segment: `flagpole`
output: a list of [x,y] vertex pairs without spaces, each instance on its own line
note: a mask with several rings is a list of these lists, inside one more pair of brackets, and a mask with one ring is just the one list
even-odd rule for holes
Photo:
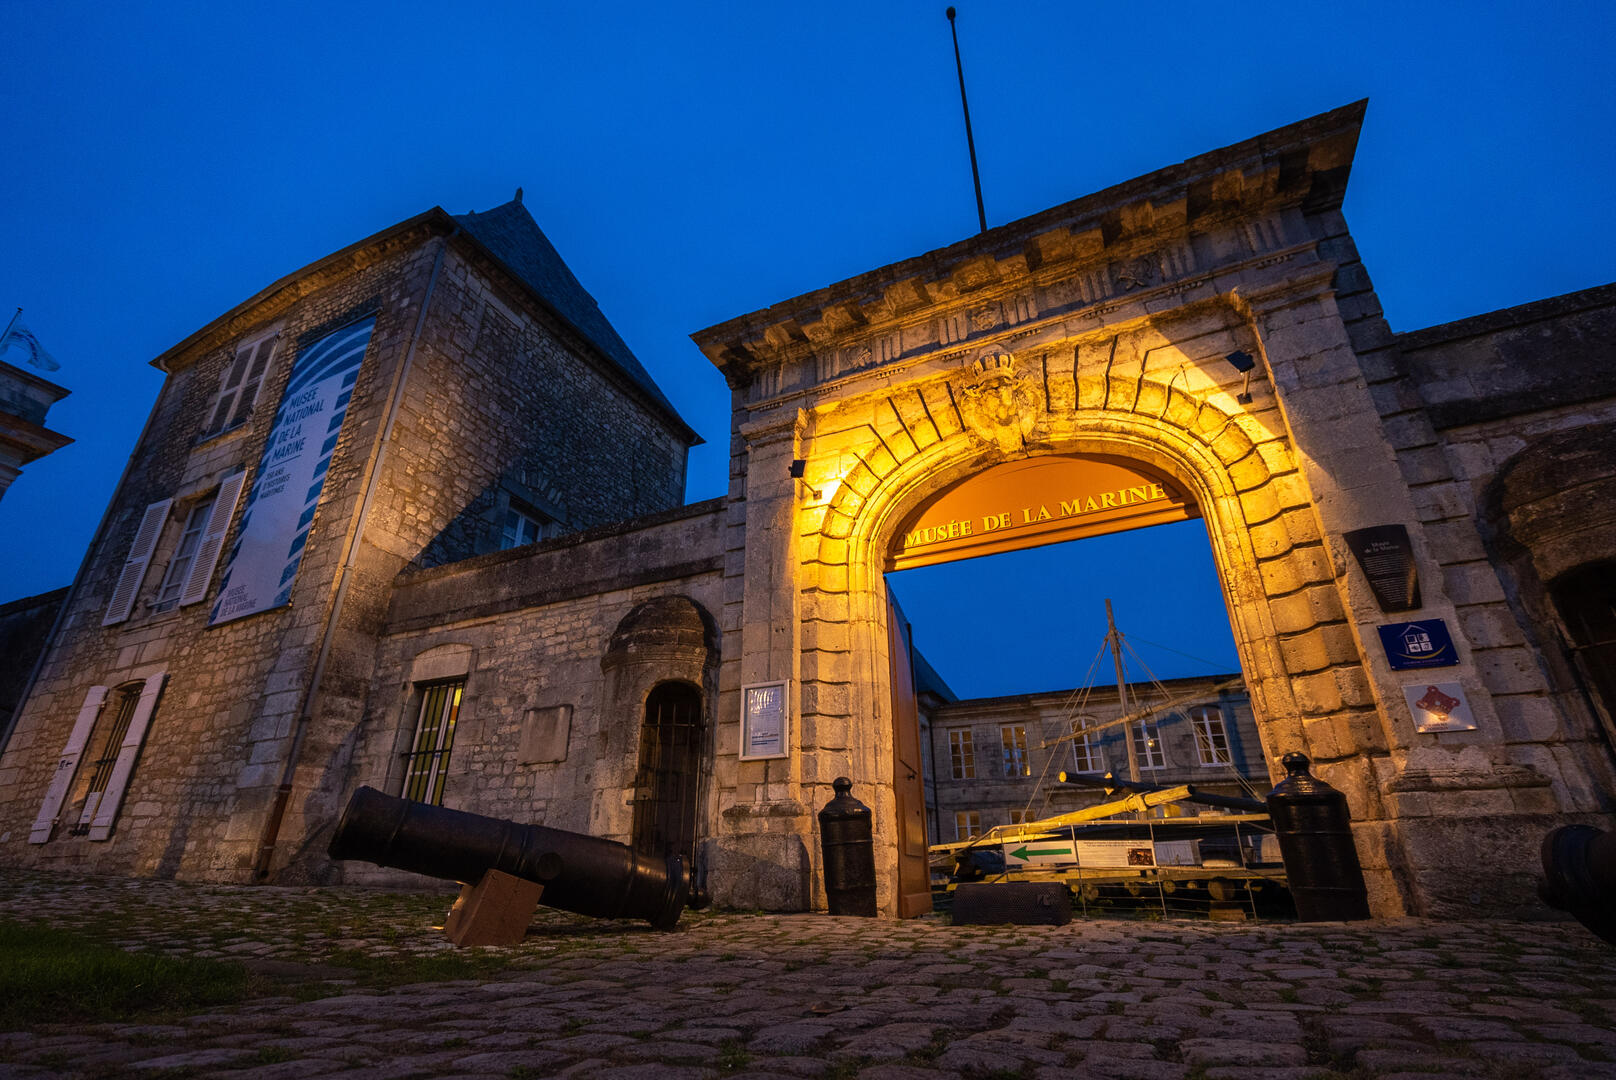
[[20,316],[22,309],[20,305],[8,323],[4,332],[0,332],[0,342],[4,340]]
[[956,12],[954,7],[949,6],[945,13],[950,25],[954,49],[970,158],[979,220],[980,232],[985,233],[987,229],[986,218],[971,124],[966,96],[962,65],[955,24]]

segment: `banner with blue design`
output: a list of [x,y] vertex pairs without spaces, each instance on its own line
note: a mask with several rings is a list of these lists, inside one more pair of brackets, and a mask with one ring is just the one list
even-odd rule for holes
[[214,625],[287,604],[325,478],[375,322],[373,316],[339,329],[304,348],[295,362],[266,443],[209,622]]

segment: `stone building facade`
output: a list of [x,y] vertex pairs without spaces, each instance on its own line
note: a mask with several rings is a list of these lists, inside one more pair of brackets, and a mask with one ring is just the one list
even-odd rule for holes
[[[483,214],[454,217],[434,208],[277,282],[153,361],[168,378],[0,762],[1,840],[6,860],[123,873],[247,879],[302,873],[316,834],[329,829],[346,795],[353,743],[366,720],[372,669],[398,575],[408,567],[463,557],[500,542],[501,513],[516,507],[537,531],[572,531],[680,505],[690,432],[516,202]],[[363,318],[375,323],[333,445],[286,604],[210,626],[211,591],[187,605],[165,595],[197,507],[232,506],[211,550],[197,549],[191,561],[219,557],[244,514],[235,496],[260,466],[286,382],[302,349]]]
[[[1124,738],[1133,739],[1142,782],[1167,788],[1186,783],[1211,794],[1261,798],[1269,788],[1267,765],[1250,703],[1237,675],[1172,679],[1156,686],[1132,684],[1125,710],[1114,686],[951,701],[927,710],[927,737],[929,741],[930,837],[935,844],[964,839],[994,826],[1018,824],[1098,804],[1107,800],[1104,788],[1062,785],[1060,773],[1129,777],[1129,757]],[[1160,711],[1130,725],[1112,726],[1125,715],[1160,707]]]
[[[434,210],[313,265],[255,296],[158,359],[169,378],[0,763],[0,856],[6,863],[233,880],[383,880],[379,871],[327,863],[323,844],[347,795],[359,784],[694,855],[718,904],[791,910],[823,906],[815,814],[844,774],[875,812],[881,910],[907,916],[928,906],[926,763],[950,705],[918,693],[908,634],[883,575],[938,552],[1042,542],[1191,516],[1204,518],[1232,626],[1251,717],[1243,763],[1266,783],[1287,751],[1304,751],[1347,797],[1375,911],[1435,915],[1524,909],[1542,832],[1568,820],[1608,823],[1613,803],[1611,609],[1616,406],[1609,288],[1402,336],[1390,331],[1340,211],[1363,113],[1361,104],[1324,114],[694,334],[732,393],[731,485],[724,499],[678,507],[691,435],[518,206],[457,218]],[[210,626],[206,604],[166,606],[162,597],[196,508],[260,461],[274,418],[266,407],[215,433],[226,384],[248,345],[275,340],[259,396],[278,401],[291,358],[342,326],[376,320],[286,605]],[[1407,670],[1395,644],[1415,628],[1436,636],[1443,666]],[[990,501],[1003,478],[1003,510],[928,520],[966,489]],[[220,547],[243,531],[239,512],[206,529]],[[131,574],[136,584],[128,618],[107,618]],[[1365,535],[1392,539],[1362,562],[1352,546]],[[220,587],[210,568],[189,577],[209,601]],[[111,752],[105,716],[134,718]],[[128,556],[145,521],[149,535],[140,575]],[[1111,477],[1095,491],[1039,485]],[[84,811],[102,761],[112,778]]]

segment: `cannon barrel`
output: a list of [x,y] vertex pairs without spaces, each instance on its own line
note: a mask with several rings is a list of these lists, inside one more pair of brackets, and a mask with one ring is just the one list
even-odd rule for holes
[[1549,905],[1572,914],[1589,930],[1610,944],[1616,945],[1616,835],[1587,825],[1574,824],[1555,828],[1544,837],[1540,852],[1545,878],[1539,883],[1539,896]]
[[543,884],[542,904],[591,917],[645,919],[658,929],[672,929],[692,897],[691,875],[682,856],[651,857],[614,841],[536,825],[528,825],[398,798],[361,786],[346,807],[327,850],[332,859],[361,861],[474,885],[491,869]]

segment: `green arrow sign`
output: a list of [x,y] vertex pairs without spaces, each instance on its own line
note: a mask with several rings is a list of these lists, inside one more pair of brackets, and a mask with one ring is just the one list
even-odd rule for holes
[[1065,856],[1070,857],[1071,853],[1070,849],[1065,847],[1050,849],[1031,850],[1024,846],[1010,853],[1011,857],[1023,861],[1027,861],[1033,857],[1048,856]]

